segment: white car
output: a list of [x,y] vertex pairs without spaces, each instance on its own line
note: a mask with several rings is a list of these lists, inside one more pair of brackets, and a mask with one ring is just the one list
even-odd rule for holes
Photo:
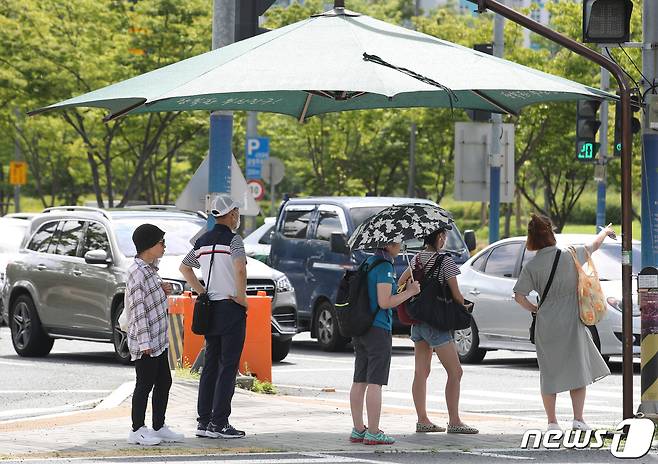
[[[4,286],[6,270],[7,265],[13,255],[18,252],[19,248],[29,226],[29,220],[18,218],[12,215],[8,215],[0,218],[0,236],[2,236],[0,243],[0,290]],[[2,294],[0,293],[0,325],[8,322],[2,310]]]
[[[525,249],[526,237],[515,237],[496,242],[472,257],[461,266],[458,282],[464,297],[474,302],[473,321],[471,328],[455,332],[455,339],[460,359],[464,362],[476,363],[481,361],[489,350],[501,349],[519,351],[534,351],[535,347],[529,340],[530,313],[519,306],[513,298],[513,288],[523,265],[536,254]],[[622,323],[621,300],[622,296],[621,273],[621,242],[606,238],[601,248],[592,255],[608,305],[607,316],[598,324],[590,328],[595,343],[604,357],[622,355]],[[640,314],[637,302],[637,293],[634,287],[633,294],[633,354],[640,355]],[[558,247],[591,243],[596,235],[556,234]],[[633,275],[637,274],[641,269],[640,241],[633,241]],[[531,301],[539,298],[535,291],[528,296]]]
[[264,262],[267,262],[270,253],[271,237],[275,225],[276,219],[275,217],[266,217],[264,224],[259,227],[246,237],[243,239],[246,255]]

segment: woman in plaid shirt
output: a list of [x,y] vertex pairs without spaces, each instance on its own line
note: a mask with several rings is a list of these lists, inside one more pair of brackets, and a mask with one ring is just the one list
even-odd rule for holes
[[[168,360],[168,317],[167,296],[171,291],[171,286],[160,279],[155,262],[164,255],[165,248],[164,231],[151,224],[141,224],[134,232],[132,238],[137,252],[134,262],[129,268],[125,294],[125,306],[129,322],[127,342],[136,371],[136,384],[132,400],[132,429],[129,434],[128,442],[143,445],[156,445],[162,442],[182,441],[183,435],[172,431],[165,424],[165,414],[172,380]],[[148,429],[144,424],[149,393],[153,390],[152,413],[153,430]]]

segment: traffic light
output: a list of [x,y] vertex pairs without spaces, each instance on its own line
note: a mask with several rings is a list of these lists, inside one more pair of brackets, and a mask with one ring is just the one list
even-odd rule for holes
[[602,103],[598,100],[579,100],[577,103],[577,117],[576,140],[576,148],[577,160],[582,161],[593,161],[601,145],[596,142],[596,134],[601,124],[597,114],[599,108]]
[[258,20],[276,0],[236,0],[235,5],[235,42],[252,37],[253,37],[267,30],[259,28]]
[[632,0],[583,0],[583,42],[596,43],[618,43],[627,42],[630,37],[630,22],[633,5]]
[[[613,156],[621,156],[622,148],[622,135],[621,102],[617,101],[615,108],[615,116],[614,139]],[[631,109],[633,113],[639,111],[641,107],[638,95],[631,95]],[[632,116],[631,121],[631,125],[632,133],[635,134],[641,130],[641,124],[638,118]]]

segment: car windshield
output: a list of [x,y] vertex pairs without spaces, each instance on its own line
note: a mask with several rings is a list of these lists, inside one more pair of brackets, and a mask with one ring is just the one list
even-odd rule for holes
[[374,215],[378,213],[388,206],[374,206],[372,207],[358,207],[350,209],[350,215],[353,223],[354,229],[358,228],[365,220]]
[[26,231],[28,224],[27,220],[25,226],[21,225],[4,225],[0,226],[2,233],[2,240],[0,243],[0,253],[12,253],[18,251],[19,248]]
[[[592,259],[599,275],[600,280],[621,280],[621,243],[604,243],[598,251],[592,254]],[[640,272],[641,268],[641,249],[639,244],[633,244],[632,273],[636,274]]]
[[207,222],[202,219],[191,218],[187,219],[173,218],[150,218],[148,219],[119,219],[114,222],[114,228],[119,248],[124,256],[131,257],[135,255],[135,249],[132,239],[132,235],[135,229],[141,224],[148,222],[156,226],[165,231],[166,255],[173,256],[180,256],[185,255],[193,248],[190,239],[195,236],[200,229],[206,226]]
[[[375,207],[367,207],[351,208],[350,213],[355,229],[367,219],[371,216],[378,213],[388,206],[377,206]],[[446,250],[461,253],[466,249],[464,242],[456,226],[449,232],[445,248]],[[420,239],[413,239],[405,243],[408,249],[416,251],[425,248],[423,241]]]

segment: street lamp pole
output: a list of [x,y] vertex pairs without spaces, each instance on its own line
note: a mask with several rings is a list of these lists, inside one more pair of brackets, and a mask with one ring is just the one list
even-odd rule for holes
[[621,101],[622,137],[621,170],[622,236],[622,347],[623,362],[622,366],[623,386],[623,415],[624,419],[633,417],[633,345],[632,322],[632,190],[631,186],[632,152],[631,109],[631,91],[623,71],[617,64],[595,51],[574,40],[564,36],[549,28],[523,15],[495,0],[468,0],[478,5],[478,12],[482,13],[488,9],[582,56],[608,70],[618,83]]

